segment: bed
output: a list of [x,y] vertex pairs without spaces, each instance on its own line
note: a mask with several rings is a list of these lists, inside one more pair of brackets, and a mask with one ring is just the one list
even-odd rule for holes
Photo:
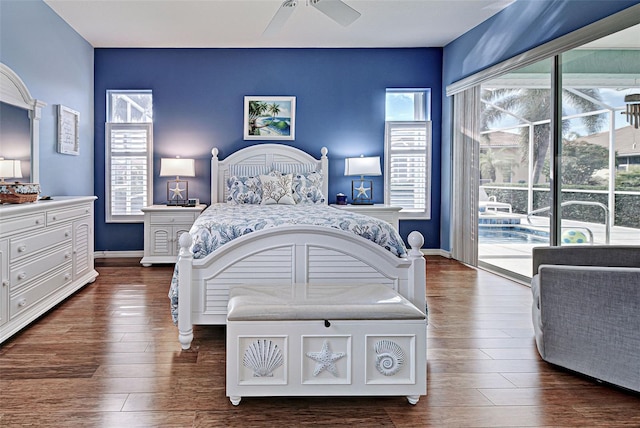
[[[183,349],[189,349],[193,339],[193,325],[226,325],[229,290],[233,285],[284,284],[382,284],[388,286],[422,310],[426,309],[425,284],[425,261],[420,249],[425,240],[418,231],[409,234],[409,249],[402,251],[401,247],[372,241],[350,230],[318,224],[284,224],[252,230],[205,252],[197,244],[198,218],[190,232],[179,237],[180,250],[173,277],[170,294],[174,308],[174,319],[178,327],[180,344]],[[321,174],[320,187],[325,199],[315,201],[331,212],[346,213],[327,206],[328,184],[327,175],[328,167],[327,148],[322,148],[319,160],[292,146],[265,143],[244,148],[220,161],[217,148],[212,149],[211,171],[211,206],[205,212],[219,208],[231,197],[227,182],[237,170],[265,171],[271,169],[296,168]]]

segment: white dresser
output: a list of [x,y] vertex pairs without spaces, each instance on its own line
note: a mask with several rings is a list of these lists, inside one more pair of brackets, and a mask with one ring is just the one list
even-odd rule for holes
[[175,263],[179,252],[179,238],[181,234],[189,231],[194,221],[206,207],[205,205],[199,205],[192,207],[173,206],[161,205],[153,205],[141,209],[144,213],[144,257],[140,262],[143,266],[148,267],[155,263]]
[[52,200],[12,205],[0,205],[0,344],[90,281],[93,282],[98,275],[94,268],[94,219],[93,208],[95,196],[79,197],[53,197]]

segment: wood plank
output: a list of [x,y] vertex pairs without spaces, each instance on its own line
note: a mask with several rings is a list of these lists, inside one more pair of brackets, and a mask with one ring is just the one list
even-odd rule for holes
[[169,312],[168,289],[173,270],[171,264],[141,268],[138,259],[96,259],[99,278],[0,347],[0,426],[62,426],[66,427],[117,426],[209,427],[310,426],[449,427],[526,426],[640,426],[640,395],[619,389],[567,371],[542,361],[537,354],[531,323],[531,293],[528,287],[441,257],[428,256],[426,297],[429,307],[428,352],[428,395],[411,407],[403,397],[308,397],[246,398],[238,408],[231,405],[225,394],[225,326],[194,326],[195,339],[191,350],[181,351]]

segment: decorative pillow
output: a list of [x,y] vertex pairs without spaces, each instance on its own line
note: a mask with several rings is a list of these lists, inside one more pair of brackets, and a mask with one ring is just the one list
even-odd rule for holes
[[262,191],[260,179],[258,177],[232,176],[227,179],[227,186],[228,190],[227,203],[232,204],[260,204],[262,200]]
[[265,205],[277,204],[290,205],[294,205],[295,201],[293,198],[292,182],[293,178],[292,174],[272,174],[268,175],[260,175],[259,177],[262,187],[262,204]]
[[316,204],[322,204],[325,202],[325,198],[322,192],[323,179],[320,173],[314,171],[306,173],[296,174],[293,179],[293,198],[297,204],[303,204],[307,203]]

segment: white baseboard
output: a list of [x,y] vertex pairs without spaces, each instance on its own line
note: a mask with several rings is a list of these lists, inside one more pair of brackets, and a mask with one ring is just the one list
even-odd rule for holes
[[439,256],[447,258],[451,258],[451,253],[442,249],[423,249],[421,250],[424,255],[432,255]]
[[140,250],[138,251],[98,251],[94,252],[94,258],[142,258],[144,254],[144,251]]

